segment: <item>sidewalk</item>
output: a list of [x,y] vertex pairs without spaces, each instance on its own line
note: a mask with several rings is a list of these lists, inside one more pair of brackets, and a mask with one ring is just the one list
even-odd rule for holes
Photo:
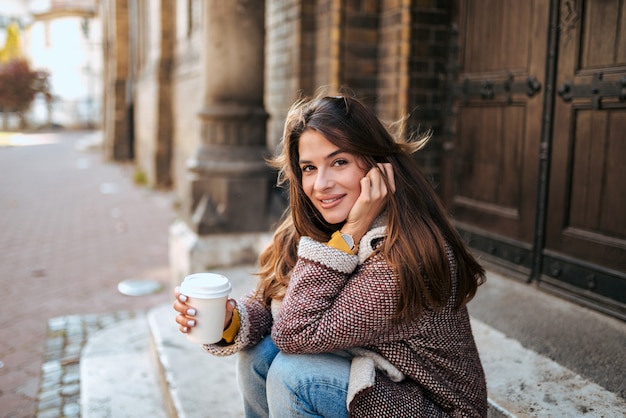
[[[133,184],[134,166],[103,161],[101,150],[84,146],[97,141],[99,132],[56,132],[0,137],[0,299],[0,418],[21,418],[35,416],[49,320],[95,314],[106,322],[116,320],[115,313],[143,311],[170,300],[168,257],[168,227],[174,216],[171,199],[168,193],[145,190]],[[153,295],[136,297],[124,296],[117,291],[118,281],[132,278],[157,280],[166,290]],[[83,330],[73,334],[78,338]]]

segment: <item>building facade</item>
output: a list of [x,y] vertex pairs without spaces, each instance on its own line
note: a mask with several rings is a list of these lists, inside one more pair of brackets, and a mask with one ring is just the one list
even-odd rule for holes
[[619,318],[626,319],[626,195],[620,182],[626,173],[622,161],[626,155],[626,8],[623,0],[558,0],[525,2],[494,0],[280,0],[223,2],[218,0],[101,0],[100,13],[103,22],[105,77],[103,123],[107,156],[117,159],[133,159],[154,186],[172,188],[181,201],[181,219],[189,233],[202,237],[267,231],[285,203],[281,192],[274,187],[275,174],[265,167],[264,158],[278,145],[287,108],[301,95],[312,95],[322,88],[330,94],[346,90],[362,98],[387,122],[406,119],[406,134],[427,129],[435,134],[428,147],[416,156],[440,193],[465,238],[483,260],[522,279]]
[[[96,0],[59,0],[39,2],[24,0],[5,0],[0,11],[0,46],[5,44],[5,29],[12,24],[19,28],[19,41],[21,52],[33,70],[46,70],[49,74],[51,101],[41,95],[36,97],[27,116],[28,128],[39,128],[60,127],[72,129],[91,129],[98,128],[100,124],[102,96],[102,65],[101,24],[98,17]],[[18,129],[15,114],[12,119],[10,129]]]

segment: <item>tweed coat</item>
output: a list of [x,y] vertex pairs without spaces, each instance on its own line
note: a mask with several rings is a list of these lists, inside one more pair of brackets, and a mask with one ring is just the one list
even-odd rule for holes
[[[307,237],[302,237],[299,244],[298,259],[282,304],[274,303],[269,307],[251,294],[241,299],[237,305],[242,325],[233,343],[226,346],[218,344],[204,345],[205,350],[215,355],[230,355],[255,344],[269,334],[278,348],[287,353],[344,352],[352,357],[347,405],[351,417],[485,417],[487,413],[487,396],[485,378],[472,333],[466,307],[455,311],[453,298],[444,308],[426,311],[419,317],[409,322],[395,323],[393,319],[400,292],[397,276],[379,253],[374,251],[385,235],[385,226],[378,223],[361,240],[358,255],[348,254]],[[452,252],[448,249],[447,253],[452,275],[456,279],[456,265]]]

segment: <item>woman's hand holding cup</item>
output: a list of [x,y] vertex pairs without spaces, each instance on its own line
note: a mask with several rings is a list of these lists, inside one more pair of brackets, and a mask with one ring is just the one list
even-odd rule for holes
[[235,299],[228,299],[226,295],[230,294],[231,286],[227,278],[221,275],[212,273],[198,273],[187,276],[181,285],[174,290],[175,300],[173,307],[177,314],[175,319],[179,326],[179,331],[187,335],[190,340],[202,343],[214,343],[219,341],[223,331],[231,324],[233,312],[237,305]]
[[[195,321],[196,309],[186,303],[188,298],[180,293],[179,286],[174,291],[175,297],[175,301],[173,308],[179,313],[176,317],[176,321],[179,325],[179,331],[183,333],[188,333],[190,328],[192,328],[196,325]],[[224,324],[224,329],[228,328],[232,319],[233,312],[236,307],[236,299],[228,299],[226,304],[225,311],[226,312]]]
[[179,331],[183,333],[188,333],[190,329],[196,325],[196,322],[194,318],[197,312],[194,307],[190,306],[186,303],[188,299],[187,296],[180,294],[180,288],[176,287],[174,291],[175,297],[175,302],[173,306],[174,310],[178,312],[178,314],[176,317],[176,321],[179,325]]

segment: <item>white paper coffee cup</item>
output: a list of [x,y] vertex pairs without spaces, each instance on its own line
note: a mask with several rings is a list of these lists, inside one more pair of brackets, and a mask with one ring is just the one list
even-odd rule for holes
[[222,338],[225,316],[225,307],[227,299],[232,287],[229,281],[225,276],[214,273],[197,273],[185,277],[180,287],[180,293],[188,297],[187,303],[197,310],[195,318],[196,324],[187,334],[188,339],[197,343],[208,344],[219,342]]

